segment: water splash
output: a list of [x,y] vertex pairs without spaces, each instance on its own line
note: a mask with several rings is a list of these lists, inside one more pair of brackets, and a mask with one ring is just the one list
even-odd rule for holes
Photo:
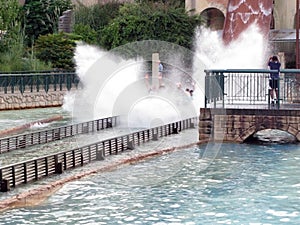
[[[70,93],[64,97],[64,109],[72,112],[73,116],[77,120],[88,120],[111,116],[122,115],[126,125],[136,127],[150,127],[157,124],[157,121],[163,121],[164,124],[195,116],[200,109],[193,104],[198,95],[196,90],[193,99],[187,96],[185,90],[177,88],[176,84],[180,79],[180,74],[188,74],[187,70],[182,64],[182,55],[180,51],[176,54],[170,53],[162,62],[180,72],[177,73],[169,72],[164,79],[165,86],[163,88],[149,92],[145,81],[143,69],[147,60],[137,58],[134,60],[126,60],[120,56],[118,51],[107,52],[88,45],[79,45],[76,50],[75,58],[77,67],[77,72],[80,78],[83,88],[75,93]],[[174,45],[169,43],[156,41],[155,43],[147,42],[140,42],[138,48],[135,45],[135,49],[140,49],[152,52],[148,45],[156,46],[161,45]],[[132,46],[125,46],[120,50],[129,49],[133,50]],[[174,46],[172,46],[168,49],[174,49]],[[186,49],[181,51],[188,51]]]
[[195,43],[196,55],[204,64],[207,69],[258,69],[265,68],[269,52],[267,41],[264,36],[260,31],[257,25],[252,24],[249,28],[240,34],[239,38],[233,41],[227,45],[223,42],[220,31],[212,31],[206,28],[200,27],[196,32],[196,38]]
[[[137,58],[134,60],[126,60],[114,52],[107,52],[95,47],[87,45],[78,45],[75,56],[77,72],[81,80],[83,88],[75,93],[70,93],[65,96],[64,109],[72,111],[74,119],[81,120],[88,120],[117,115],[125,115],[127,124],[131,124],[136,127],[148,127],[160,121],[166,123],[199,115],[199,108],[204,107],[204,87],[205,69],[245,69],[264,68],[268,51],[266,41],[263,35],[254,23],[246,30],[240,34],[239,38],[233,41],[229,44],[225,45],[222,39],[221,32],[213,31],[203,27],[197,29],[195,39],[195,52],[190,52],[186,49],[183,50],[178,48],[175,53],[170,53],[163,61],[164,65],[169,65],[171,69],[164,79],[165,87],[157,91],[149,93],[145,81],[144,75],[142,71],[145,64],[144,60]],[[183,61],[183,55],[188,54],[194,59],[193,70],[185,68]],[[149,43],[142,42],[134,45],[135,49],[141,49],[149,51]],[[187,97],[186,88],[191,86],[193,82],[194,90],[193,97]],[[182,79],[189,80],[190,84],[182,83],[183,86],[179,88],[178,84]],[[167,46],[171,43],[161,42],[157,42],[161,45]],[[139,48],[135,46],[140,44]],[[132,46],[127,49],[133,49]],[[174,49],[173,46],[168,49]]]

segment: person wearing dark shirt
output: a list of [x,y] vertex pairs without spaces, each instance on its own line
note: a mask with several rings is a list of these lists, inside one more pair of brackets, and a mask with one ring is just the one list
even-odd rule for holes
[[[277,72],[271,72],[270,75],[269,85],[271,89],[270,96],[271,94],[271,104],[273,105],[278,102],[278,96],[279,78],[279,73],[281,65],[281,64],[279,61],[277,56],[273,56],[269,59],[268,66],[270,70],[277,70]],[[274,95],[275,92],[275,97]]]

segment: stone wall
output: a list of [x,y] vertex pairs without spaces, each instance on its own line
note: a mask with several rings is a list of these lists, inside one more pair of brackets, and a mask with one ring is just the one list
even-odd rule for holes
[[63,103],[64,95],[67,91],[55,91],[46,93],[45,91],[41,91],[39,92],[26,92],[22,94],[21,93],[9,94],[1,94],[0,97],[0,110],[11,110],[26,109],[33,108],[54,107],[61,106]]
[[295,110],[251,109],[213,109],[204,108],[200,109],[199,126],[199,141],[208,140],[218,142],[225,142],[242,143],[249,137],[259,131],[267,129],[278,129],[289,133],[295,137],[300,142],[300,110]]

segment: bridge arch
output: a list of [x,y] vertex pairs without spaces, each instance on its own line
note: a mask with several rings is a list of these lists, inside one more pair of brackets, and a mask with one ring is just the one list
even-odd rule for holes
[[[270,142],[293,142],[297,141],[298,142],[300,141],[296,134],[291,133],[288,129],[276,128],[262,128],[260,129],[255,131],[251,133],[247,131],[246,130],[245,134],[241,136],[243,136],[243,138],[242,142],[250,142],[254,140],[255,139],[254,136],[259,133],[261,132],[262,133],[268,130],[271,130],[267,133],[274,131],[277,131],[276,133],[280,136],[276,138],[274,137],[276,136],[271,137],[273,136],[269,134],[264,134],[264,136],[268,139],[274,139],[272,140],[278,139],[275,141],[270,140]],[[278,131],[282,131],[281,132],[286,134],[284,138],[283,135],[278,132]],[[255,130],[252,127],[251,131]],[[255,141],[259,141],[259,139],[258,139]],[[261,142],[263,142],[262,140]]]
[[279,110],[269,109],[229,109],[207,108],[200,108],[199,125],[199,140],[205,139],[217,142],[229,142],[242,143],[252,135],[259,131],[267,129],[274,129],[286,132],[294,136],[299,143],[300,141],[300,110],[294,109],[283,109]]

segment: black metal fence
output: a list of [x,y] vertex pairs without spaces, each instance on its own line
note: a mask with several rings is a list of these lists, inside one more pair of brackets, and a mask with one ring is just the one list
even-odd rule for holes
[[158,139],[158,138],[174,134],[178,134],[181,130],[189,129],[194,127],[197,118],[190,118],[184,120],[157,127],[135,132],[133,133],[105,140],[71,150],[64,151],[50,155],[6,166],[0,168],[0,173],[1,191],[8,191],[11,187],[15,187],[19,185],[24,184],[55,174],[59,174],[66,170],[78,167],[96,160],[103,160],[105,156],[114,155],[129,149],[134,149],[134,146],[143,143]]
[[118,117],[112,117],[104,118],[86,122],[59,127],[47,130],[18,135],[0,139],[0,154],[14,150],[24,148],[35,145],[48,143],[50,142],[59,140],[81,134],[98,131],[102,129],[109,128],[116,126]]
[[[228,70],[205,70],[206,74],[205,81],[205,107],[211,107],[215,108],[218,107],[225,108],[231,105],[256,105],[261,104],[270,105],[270,92],[269,81],[271,72],[277,72],[276,70],[256,69],[230,69]],[[280,79],[278,91],[280,103],[290,102],[299,99],[299,85],[296,80],[300,81],[297,77],[300,75],[300,70],[285,69],[280,71]]]
[[78,88],[79,79],[75,72],[69,71],[30,71],[26,72],[16,72],[10,73],[0,72],[0,94],[20,93],[29,92],[36,92],[43,91],[47,92],[51,90],[55,91],[70,90],[73,88]]

